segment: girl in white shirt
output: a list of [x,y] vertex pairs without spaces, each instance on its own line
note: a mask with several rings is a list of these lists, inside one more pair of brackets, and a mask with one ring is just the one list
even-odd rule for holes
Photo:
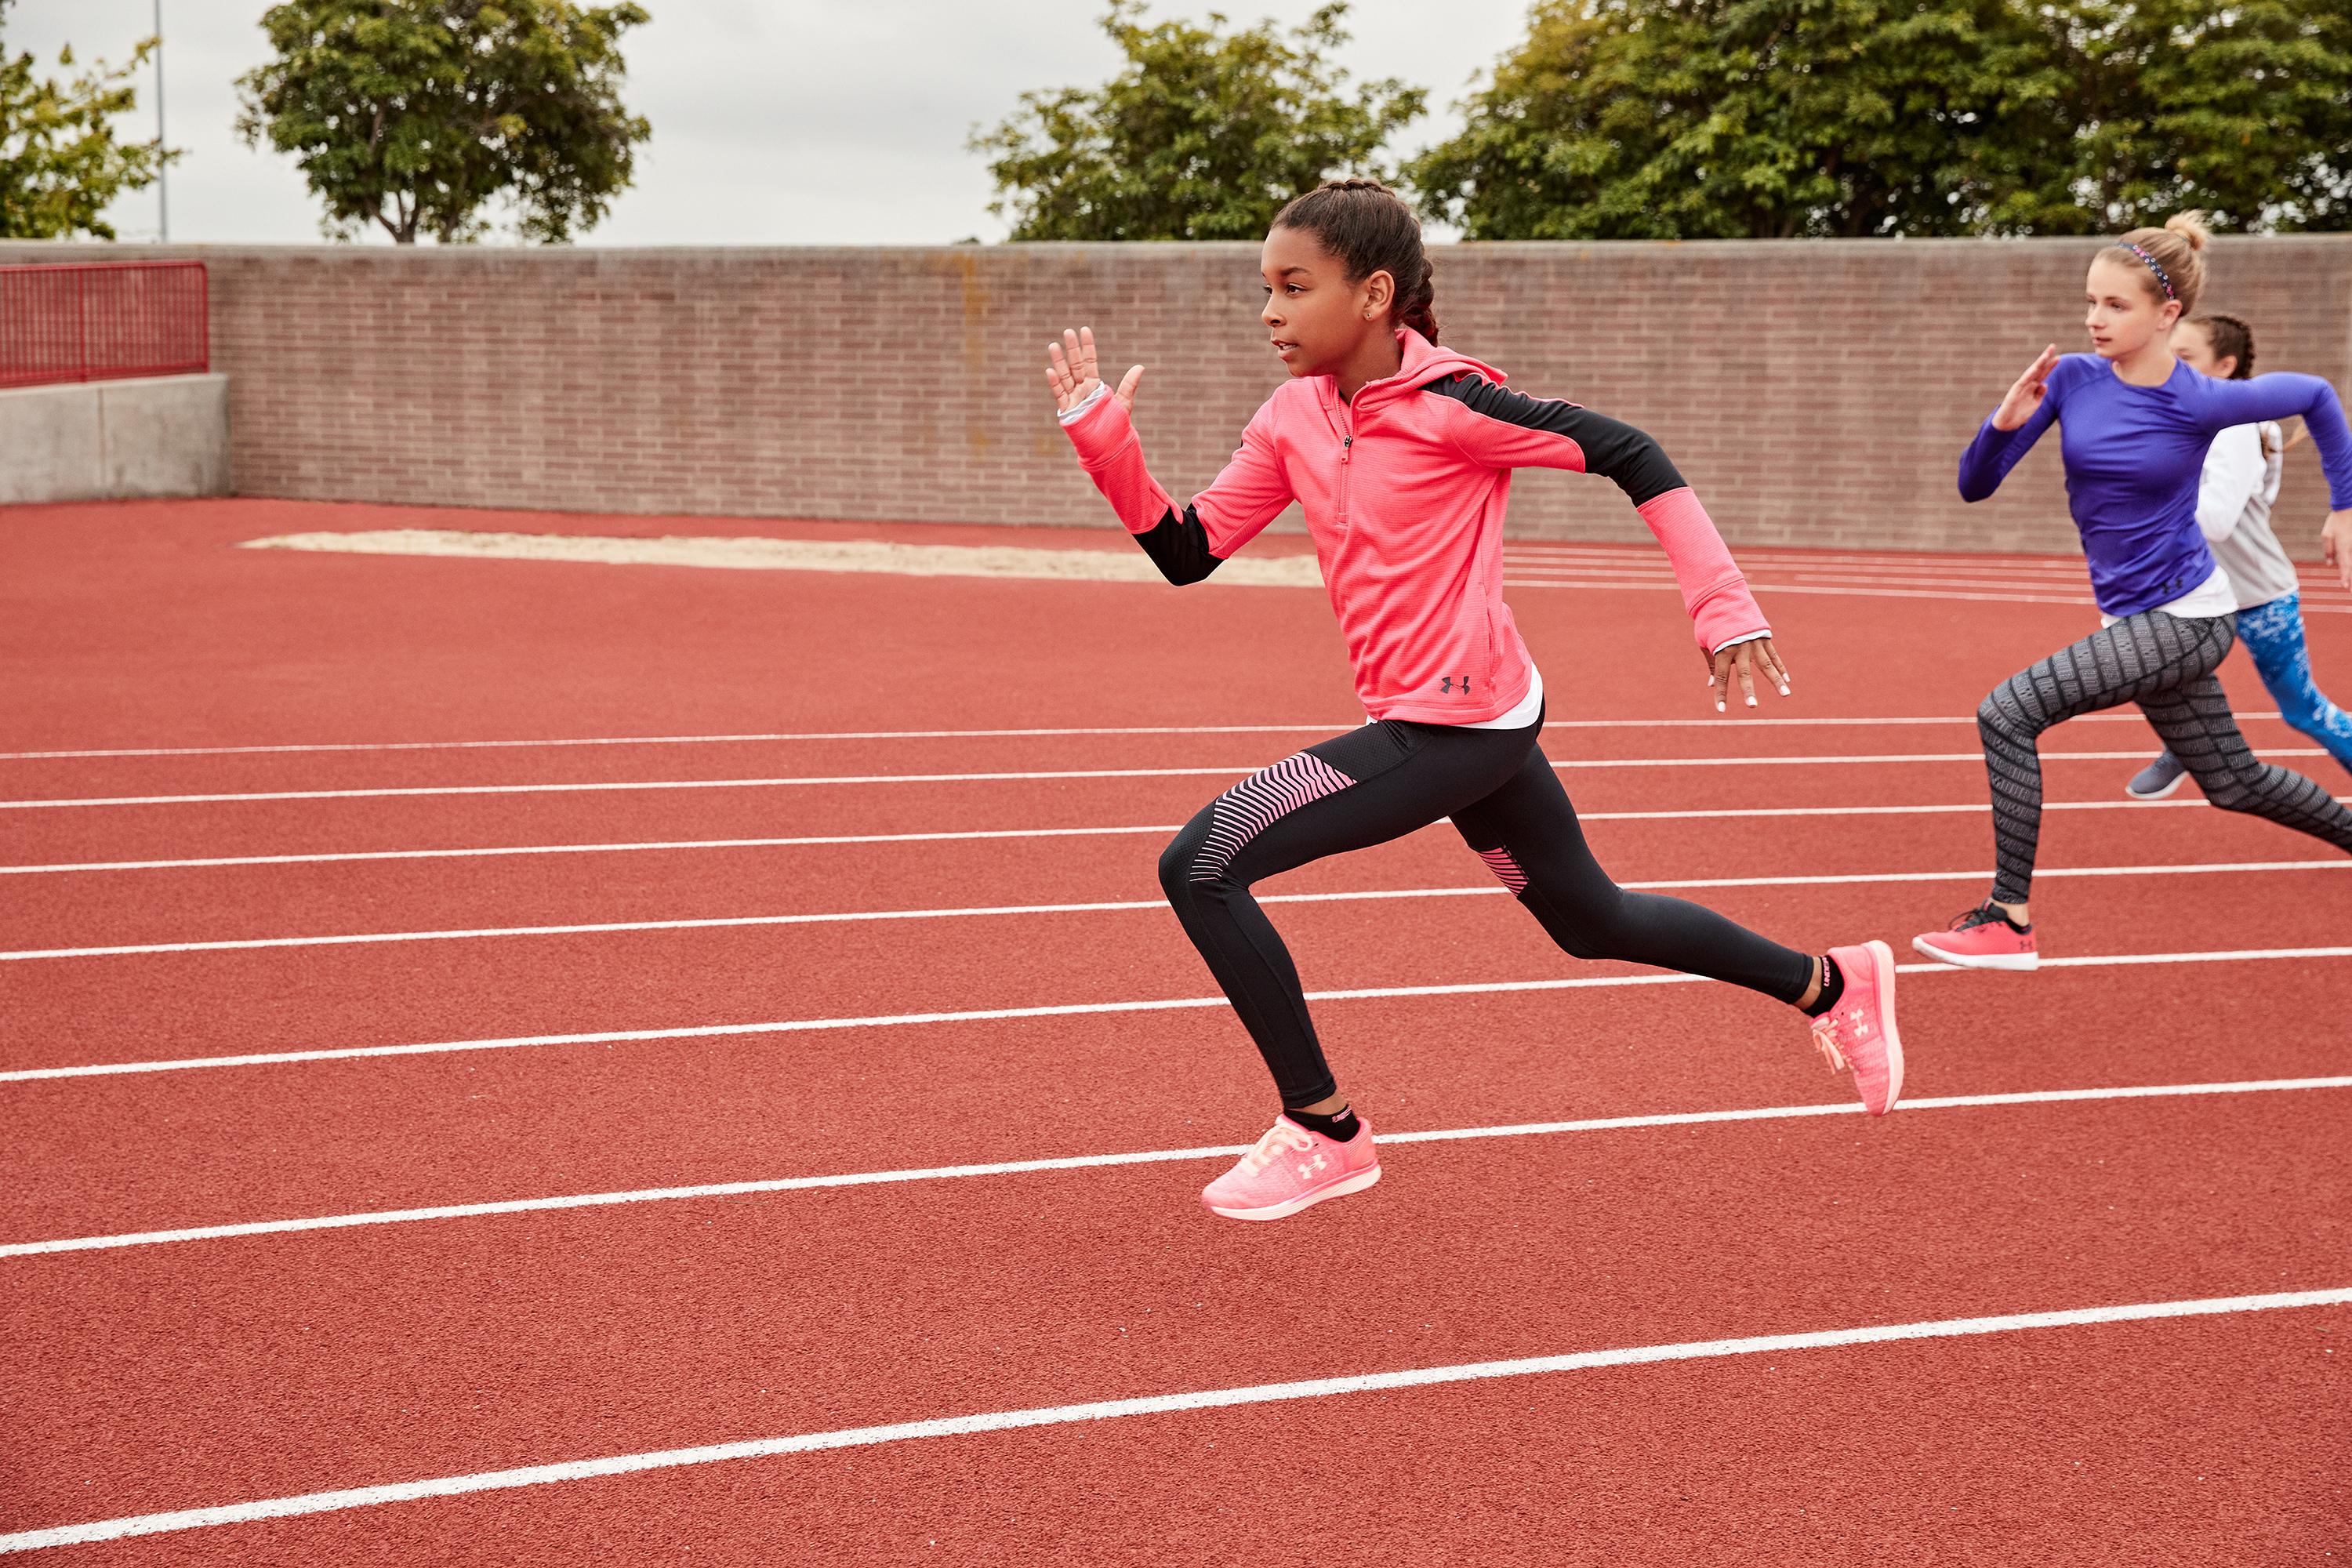
[[[2270,513],[2279,490],[2284,442],[2276,423],[2229,427],[2215,437],[2204,462],[2196,520],[2217,562],[2225,571],[2238,608],[2237,633],[2287,723],[2320,742],[2347,770],[2352,770],[2352,716],[2318,690],[2311,668],[2301,613],[2297,571],[2270,527]],[[2246,379],[2252,372],[2254,347],[2250,326],[2234,315],[2205,314],[2184,320],[2173,331],[2170,350],[2192,369],[2217,379]],[[2173,794],[2186,775],[2183,765],[2168,750],[2133,777],[2126,789],[2136,799],[2156,799]]]

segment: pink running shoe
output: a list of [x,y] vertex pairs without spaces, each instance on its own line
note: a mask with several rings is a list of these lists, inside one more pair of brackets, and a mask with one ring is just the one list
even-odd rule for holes
[[1961,967],[2029,972],[2038,968],[2038,954],[2032,926],[2020,931],[1989,902],[1957,918],[1947,931],[1922,934],[1912,939],[1914,950],[1928,957]]
[[1862,945],[1833,947],[1829,953],[1843,975],[1844,988],[1835,1006],[1811,1022],[1814,1040],[1832,1072],[1850,1068],[1865,1111],[1883,1116],[1895,1106],[1901,1091],[1905,1062],[1895,1016],[1895,969],[1891,948],[1883,941],[1872,940]]
[[1265,1221],[1289,1216],[1324,1200],[1362,1191],[1379,1182],[1381,1172],[1369,1122],[1349,1141],[1341,1142],[1304,1128],[1283,1115],[1233,1168],[1206,1186],[1201,1197],[1211,1213],[1239,1220]]

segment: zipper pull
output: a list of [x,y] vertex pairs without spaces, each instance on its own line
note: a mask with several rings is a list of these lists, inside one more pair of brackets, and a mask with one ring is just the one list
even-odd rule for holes
[[1343,437],[1343,447],[1342,459],[1343,463],[1348,462],[1352,445],[1352,434]]

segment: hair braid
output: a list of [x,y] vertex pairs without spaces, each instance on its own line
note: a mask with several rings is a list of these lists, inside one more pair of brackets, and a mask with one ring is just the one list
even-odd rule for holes
[[1381,269],[1389,272],[1395,284],[1391,310],[1395,321],[1434,343],[1440,331],[1433,306],[1433,270],[1423,242],[1419,221],[1402,198],[1379,179],[1351,177],[1329,181],[1285,205],[1272,226],[1309,232],[1343,264],[1349,282],[1355,283]]

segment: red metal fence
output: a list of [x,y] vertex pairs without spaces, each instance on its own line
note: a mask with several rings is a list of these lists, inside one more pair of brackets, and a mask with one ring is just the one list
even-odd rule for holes
[[207,281],[205,265],[195,260],[0,267],[0,387],[202,373],[209,364]]

